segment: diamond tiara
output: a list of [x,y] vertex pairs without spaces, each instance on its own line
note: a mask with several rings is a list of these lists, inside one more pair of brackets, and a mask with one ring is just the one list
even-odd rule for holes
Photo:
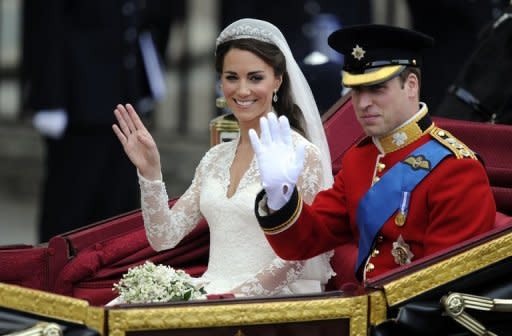
[[275,37],[273,33],[265,29],[248,24],[244,24],[231,27],[227,27],[219,36],[216,41],[216,47],[225,42],[238,39],[249,38],[259,40],[265,42],[274,44]]

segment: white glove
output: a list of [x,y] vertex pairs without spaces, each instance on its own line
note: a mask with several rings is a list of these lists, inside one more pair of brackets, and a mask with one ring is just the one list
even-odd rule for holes
[[55,139],[59,139],[63,134],[67,126],[68,120],[67,112],[63,109],[53,109],[51,110],[43,110],[37,111],[32,120],[34,126],[40,133],[44,135]]
[[271,112],[265,117],[260,118],[261,142],[254,128],[249,130],[250,140],[258,162],[262,184],[267,194],[267,204],[270,209],[277,210],[283,207],[290,199],[304,164],[305,143],[302,143],[295,149],[292,142],[291,131],[288,120],[285,116],[281,116],[278,120],[275,114]]

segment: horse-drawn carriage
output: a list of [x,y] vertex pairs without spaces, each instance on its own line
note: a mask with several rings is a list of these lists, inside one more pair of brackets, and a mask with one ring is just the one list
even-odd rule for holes
[[[326,293],[296,296],[260,297],[242,299],[224,298],[163,304],[103,306],[116,295],[111,288],[129,268],[149,260],[183,269],[195,277],[205,270],[208,257],[208,226],[203,223],[175,248],[157,253],[151,249],[146,239],[140,211],[132,212],[54,237],[46,244],[35,246],[14,245],[0,247],[0,333],[5,334],[32,327],[28,332],[48,332],[48,326],[56,326],[66,334],[99,334],[122,335],[128,334],[209,335],[429,335],[483,335],[506,334],[511,332],[512,288],[509,275],[512,264],[512,156],[508,153],[512,145],[512,126],[488,124],[437,118],[435,122],[465,142],[483,158],[496,199],[498,212],[494,229],[487,233],[373,279],[365,287],[357,283],[353,274],[357,248],[350,244],[337,248],[332,263],[337,275],[330,283]],[[355,118],[350,100],[343,96],[324,116],[324,124],[330,148],[334,172],[340,169],[341,158],[346,150],[364,135]],[[230,125],[230,120],[224,119],[217,125]]]

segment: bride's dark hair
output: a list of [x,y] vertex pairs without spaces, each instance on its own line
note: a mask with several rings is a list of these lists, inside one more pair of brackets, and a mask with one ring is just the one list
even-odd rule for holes
[[216,53],[215,67],[218,74],[222,74],[225,56],[230,49],[238,49],[248,51],[254,54],[263,60],[267,64],[272,67],[276,76],[282,76],[282,82],[278,93],[278,98],[277,102],[272,101],[272,105],[278,116],[284,115],[288,118],[291,127],[304,134],[304,129],[300,122],[302,113],[300,109],[294,102],[291,93],[290,80],[286,68],[286,60],[283,54],[278,47],[273,44],[254,39],[246,38],[227,41],[217,46]]

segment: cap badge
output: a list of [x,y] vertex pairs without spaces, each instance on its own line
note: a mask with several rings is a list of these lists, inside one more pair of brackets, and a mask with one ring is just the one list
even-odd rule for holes
[[353,49],[351,54],[354,55],[352,56],[358,60],[362,60],[360,59],[364,58],[364,53],[365,55],[366,51],[358,45],[356,45]]
[[409,244],[406,243],[401,235],[400,234],[397,240],[398,241],[393,242],[393,247],[391,253],[393,255],[395,263],[401,266],[406,264],[411,263],[412,259],[414,255],[411,250]]

